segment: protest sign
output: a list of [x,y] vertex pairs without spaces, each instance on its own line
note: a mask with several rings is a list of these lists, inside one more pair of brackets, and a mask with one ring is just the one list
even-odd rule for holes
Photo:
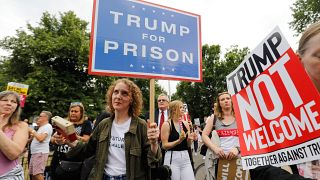
[[320,100],[318,92],[309,78],[294,52],[288,43],[278,27],[276,27],[245,59],[234,71],[227,76],[228,92],[231,94],[238,126],[242,161],[244,169],[250,169],[259,166],[268,165],[281,166],[295,164],[320,159],[320,119],[319,115],[320,109]]
[[198,126],[200,126],[200,119],[199,118],[195,118],[194,120],[194,124]]
[[90,47],[89,74],[102,75],[135,77],[197,81],[202,81],[201,52],[200,20],[200,16],[195,14],[143,1],[127,0],[94,0],[94,6]]
[[243,170],[241,163],[241,159],[239,158],[230,160],[223,159],[219,159],[217,175],[217,179],[226,180],[250,180],[250,174],[248,170]]
[[18,93],[20,96],[20,106],[23,107],[24,107],[24,106],[26,99],[29,86],[29,85],[13,82],[9,82],[7,86],[7,90],[13,91]]

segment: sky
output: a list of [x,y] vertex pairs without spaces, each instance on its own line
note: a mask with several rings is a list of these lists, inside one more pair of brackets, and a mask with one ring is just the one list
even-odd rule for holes
[[[215,45],[220,45],[223,53],[232,45],[237,45],[241,48],[248,47],[252,50],[278,25],[293,49],[297,49],[298,41],[298,37],[294,36],[294,32],[289,27],[288,23],[292,21],[292,13],[291,8],[296,0],[204,0],[144,0],[146,1],[197,14],[201,16],[201,28],[202,44]],[[37,25],[43,12],[47,11],[51,14],[59,15],[59,12],[65,12],[71,10],[75,12],[77,16],[91,23],[93,0],[0,0],[0,22],[1,26],[0,31],[0,40],[6,36],[11,36],[15,35],[17,29],[21,28],[25,29],[27,21],[33,25]],[[176,85],[178,81],[159,80],[160,84],[168,93],[173,94],[176,90]],[[0,55],[7,55],[8,53],[0,49]]]

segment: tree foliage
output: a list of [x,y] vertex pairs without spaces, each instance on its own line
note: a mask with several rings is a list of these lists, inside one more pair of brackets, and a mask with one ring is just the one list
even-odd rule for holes
[[246,48],[239,49],[238,46],[232,46],[229,50],[228,48],[223,60],[220,58],[221,54],[221,49],[219,45],[204,45],[202,49],[203,71],[203,82],[199,83],[189,82],[180,82],[177,87],[177,91],[175,95],[174,93],[173,99],[180,99],[186,103],[187,103],[190,116],[193,118],[203,118],[203,117],[211,114],[214,101],[218,93],[222,92],[227,90],[225,78],[230,73],[236,68],[248,53],[250,49]]
[[293,19],[294,20],[289,23],[291,28],[296,31],[297,36],[298,35],[303,32],[306,27],[311,24],[320,20],[320,0],[297,0],[293,5],[291,8],[292,12]]
[[[85,106],[87,113],[90,117],[94,117],[105,108],[105,96],[106,90],[113,80],[118,79],[115,77],[105,77],[89,75],[87,72],[88,68],[89,46],[90,35],[87,28],[88,22],[80,19],[71,11],[63,13],[60,13],[58,18],[46,12],[43,14],[37,26],[32,26],[31,24],[27,24],[26,30],[19,29],[15,36],[7,37],[0,41],[0,47],[11,52],[10,56],[1,58],[0,65],[0,79],[2,83],[0,87],[3,91],[8,82],[17,82],[29,85],[29,90],[24,112],[25,117],[29,117],[37,114],[44,109],[51,111],[55,115],[66,116],[70,102],[81,101]],[[142,90],[145,104],[148,105],[149,89],[148,80],[138,79],[133,79]],[[158,93],[163,90],[157,85],[156,88]],[[44,104],[39,104],[40,99],[47,102]]]

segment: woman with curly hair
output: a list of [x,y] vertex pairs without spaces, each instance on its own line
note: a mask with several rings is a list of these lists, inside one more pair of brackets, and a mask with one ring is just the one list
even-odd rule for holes
[[[69,143],[72,148],[68,155],[78,157],[82,159],[94,155],[96,156],[96,161],[89,175],[89,179],[100,180],[116,179],[123,180],[150,179],[150,167],[158,165],[159,160],[161,157],[161,151],[158,145],[158,140],[159,132],[155,123],[151,123],[148,128],[146,121],[139,118],[142,106],[142,94],[140,89],[131,81],[127,79],[119,79],[112,84],[109,88],[106,95],[106,99],[111,117],[103,120],[97,126],[89,140],[88,143],[78,141],[70,142]],[[65,140],[62,138],[58,140]]]

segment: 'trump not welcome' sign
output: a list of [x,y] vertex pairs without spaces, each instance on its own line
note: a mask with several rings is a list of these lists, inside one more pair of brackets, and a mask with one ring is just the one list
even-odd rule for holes
[[270,164],[276,166],[295,164],[313,160],[320,159],[320,118],[319,114],[320,110],[320,101],[319,94],[306,73],[299,60],[281,33],[279,28],[275,28],[273,32],[264,39],[257,47],[239,66],[239,67],[227,76],[228,91],[231,94],[238,125],[243,167],[249,169],[259,166]]
[[126,0],[95,0],[93,16],[93,21],[90,53],[89,70],[89,74],[106,75],[140,77],[183,80],[196,81],[202,81],[201,54],[200,21],[200,16],[198,15],[142,1]]

